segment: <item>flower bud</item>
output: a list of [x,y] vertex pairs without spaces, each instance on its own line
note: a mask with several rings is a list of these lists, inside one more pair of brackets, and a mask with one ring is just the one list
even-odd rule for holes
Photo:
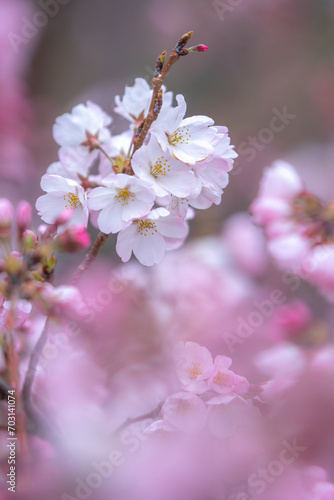
[[14,208],[10,201],[9,200],[5,198],[1,198],[0,201],[0,238],[9,238],[14,212]]
[[39,237],[42,241],[47,239],[47,237],[49,230],[49,226],[45,225],[46,224],[41,224],[38,228],[37,230],[38,234]]
[[4,266],[5,270],[8,274],[12,276],[16,276],[20,274],[23,269],[24,269],[25,265],[22,255],[18,252],[15,251],[10,254],[5,260]]
[[37,241],[37,237],[34,232],[28,229],[27,229],[23,232],[22,237],[22,241],[23,253],[28,253],[36,247]]
[[199,44],[195,46],[188,50],[190,50],[198,52],[206,52],[208,49],[208,47],[202,44]]
[[190,39],[193,33],[193,31],[190,31],[182,36],[178,41],[177,45],[176,45],[174,50],[178,53],[183,49]]
[[63,232],[57,235],[54,241],[56,251],[63,252],[68,252],[72,253],[77,252],[83,250],[87,248],[91,245],[91,239],[89,234],[86,230],[84,226],[74,226],[69,228]]
[[57,261],[55,256],[52,256],[44,263],[43,268],[43,272],[46,277],[50,277],[54,271]]
[[27,201],[23,200],[18,204],[16,211],[16,220],[19,233],[21,236],[23,232],[30,227],[32,218],[32,207]]

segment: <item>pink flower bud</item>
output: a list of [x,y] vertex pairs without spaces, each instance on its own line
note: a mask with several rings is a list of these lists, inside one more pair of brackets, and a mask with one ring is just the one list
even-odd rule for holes
[[32,207],[27,201],[23,200],[18,204],[16,211],[16,218],[17,224],[20,234],[22,234],[26,229],[30,227],[31,222],[32,218]]
[[13,206],[9,200],[5,198],[1,198],[0,201],[0,238],[8,238],[10,235],[10,231],[12,223],[14,211],[14,207]]
[[72,209],[65,209],[57,218],[55,222],[56,227],[57,226],[65,224],[70,221],[73,216],[74,212],[74,210]]
[[208,49],[208,47],[202,44],[200,44],[196,46],[195,45],[194,50],[196,50],[198,52],[206,52]]
[[39,238],[42,240],[43,240],[47,237],[49,229],[49,227],[47,225],[43,224],[41,224],[38,228],[37,230]]
[[72,253],[83,250],[87,248],[91,245],[91,239],[89,234],[86,230],[84,226],[74,226],[57,235],[55,242],[56,250],[64,252],[70,252]]

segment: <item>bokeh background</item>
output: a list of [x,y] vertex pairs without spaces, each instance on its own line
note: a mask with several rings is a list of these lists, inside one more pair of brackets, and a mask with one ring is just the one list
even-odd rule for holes
[[[205,114],[213,117],[217,124],[227,125],[240,156],[223,199],[222,205],[198,214],[191,227],[191,237],[218,232],[224,219],[230,214],[247,208],[256,193],[263,168],[279,157],[292,160],[315,191],[330,195],[334,175],[332,165],[334,157],[333,137],[334,121],[334,4],[332,0],[146,0],[137,1],[97,0],[71,0],[59,7],[59,11],[28,40],[19,44],[15,53],[8,32],[22,34],[24,22],[18,18],[14,27],[3,19],[1,50],[2,61],[10,59],[21,103],[13,95],[11,104],[5,92],[0,96],[2,121],[0,132],[3,142],[10,135],[17,139],[17,147],[13,144],[10,152],[5,151],[6,161],[0,162],[0,196],[9,195],[15,199],[24,198],[33,203],[40,193],[39,180],[49,164],[56,160],[57,147],[52,138],[52,125],[56,117],[81,102],[91,98],[111,113],[116,93],[122,95],[125,84],[132,85],[135,77],[150,79],[157,55],[164,49],[171,49],[179,36],[190,29],[194,30],[193,43],[204,43],[210,47],[207,53],[190,56],[181,60],[173,69],[166,82],[168,89],[185,95],[188,105],[188,114]],[[295,117],[278,132],[265,132],[277,110],[283,112],[284,108]],[[30,21],[47,1],[1,0],[27,9],[26,18]],[[128,124],[116,116],[112,127],[114,134],[122,131]],[[258,146],[249,148],[250,137],[258,138]],[[3,71],[1,81],[7,78]]]
[[[311,364],[298,384],[292,385],[286,406],[277,396],[278,413],[271,422],[264,457],[271,457],[273,445],[289,437],[308,440],[308,449],[301,462],[323,466],[334,480],[333,316],[332,305],[311,286],[301,281],[294,289],[267,254],[262,232],[247,220],[229,217],[247,210],[256,195],[263,169],[279,157],[292,162],[312,192],[327,200],[333,200],[334,170],[334,0],[0,0],[0,198],[7,197],[15,203],[24,198],[33,204],[42,193],[39,180],[51,163],[57,160],[58,147],[51,136],[55,118],[90,98],[111,114],[116,96],[138,76],[150,81],[156,58],[164,49],[170,50],[182,34],[193,29],[193,44],[202,43],[210,48],[205,54],[192,54],[178,61],[165,82],[169,90],[185,95],[189,115],[204,114],[213,118],[218,125],[226,125],[239,156],[220,205],[201,212],[191,222],[190,241],[180,252],[171,252],[161,264],[150,269],[134,264],[117,267],[121,263],[114,250],[116,238],[110,237],[99,258],[79,286],[88,308],[78,334],[65,336],[61,326],[53,326],[48,345],[57,354],[37,373],[34,387],[37,404],[59,424],[66,442],[65,453],[58,456],[50,444],[31,435],[32,462],[23,465],[20,474],[22,488],[18,500],[59,499],[62,492],[73,492],[75,479],[90,474],[92,459],[100,460],[115,446],[112,431],[130,415],[142,415],[179,389],[171,358],[172,346],[179,340],[191,340],[206,346],[215,354],[229,354],[224,334],[236,331],[238,320],[254,314],[254,299],[267,300],[274,289],[283,290],[288,308],[277,308],[272,316],[264,318],[248,340],[237,346],[232,368],[256,385],[267,379],[254,365],[254,358],[266,348],[288,341],[310,360],[319,353],[324,369],[314,378]],[[137,494],[137,484],[155,482],[159,492],[165,488],[152,470],[134,459],[137,481],[129,463],[121,471],[121,486],[126,485],[124,497],[106,482],[92,500],[162,497]],[[37,313],[27,329],[17,333],[23,372],[33,345],[39,334]],[[68,282],[82,255],[60,256],[54,286]],[[129,124],[115,115],[111,132],[120,134]],[[43,8],[57,5],[39,29],[30,24],[43,18]],[[299,499],[289,487],[275,498]],[[312,418],[305,428],[299,424],[312,413]],[[179,497],[167,496],[163,498],[199,498],[183,494]],[[282,317],[293,328],[285,331]],[[41,222],[34,213],[34,228]],[[166,487],[173,483],[166,472]],[[322,358],[321,347],[330,351]],[[192,479],[198,475],[188,468]],[[135,493],[127,495],[128,485]],[[93,238],[98,230],[90,228]],[[1,474],[0,487],[6,482]],[[228,220],[222,237],[222,225]],[[276,118],[283,114],[285,123]],[[206,462],[202,471],[210,470]],[[177,472],[184,469],[176,463]]]

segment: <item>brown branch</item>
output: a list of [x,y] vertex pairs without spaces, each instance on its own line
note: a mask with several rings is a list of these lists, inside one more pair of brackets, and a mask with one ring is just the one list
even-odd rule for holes
[[157,61],[154,75],[152,81],[153,93],[148,113],[143,123],[140,133],[135,139],[133,153],[139,149],[143,144],[149,130],[151,126],[158,116],[161,108],[162,101],[162,97],[159,96],[164,80],[174,63],[176,63],[181,55],[186,55],[184,48],[186,44],[189,40],[193,33],[192,30],[181,37],[172,51],[164,68],[163,67],[166,55],[165,51],[160,55]]
[[101,232],[98,235],[96,240],[92,247],[88,253],[85,257],[83,261],[78,267],[72,279],[71,284],[75,285],[80,279],[83,274],[93,262],[97,256],[100,250],[109,237],[110,236]]

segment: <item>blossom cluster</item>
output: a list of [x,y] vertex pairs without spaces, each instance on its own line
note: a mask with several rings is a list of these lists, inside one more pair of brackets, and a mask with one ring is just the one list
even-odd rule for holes
[[58,161],[50,165],[41,181],[41,187],[46,193],[37,200],[36,207],[45,222],[51,224],[66,210],[71,211],[72,216],[66,225],[81,224],[87,227],[88,219],[104,234],[118,234],[116,249],[123,262],[127,262],[133,253],[143,265],[149,266],[160,262],[167,250],[176,249],[182,244],[188,233],[188,219],[193,217],[193,209],[205,209],[220,203],[223,190],[228,183],[228,172],[232,169],[234,159],[237,155],[231,145],[227,127],[214,126],[214,121],[206,116],[194,116],[186,118],[186,102],[182,95],[176,95],[177,106],[173,106],[173,94],[163,87],[157,117],[149,129],[142,146],[136,149],[135,145],[151,103],[153,91],[144,79],[136,78],[134,86],[126,87],[123,97],[116,96],[115,112],[129,122],[129,129],[118,135],[112,135],[109,128],[113,119],[97,105],[89,101],[74,107],[72,111],[57,118],[53,130],[54,139],[60,147]]
[[307,280],[315,285],[332,301],[334,296],[334,210],[333,203],[325,203],[315,195],[308,190],[293,166],[283,161],[277,161],[265,171],[258,196],[251,205],[251,210],[254,216],[255,222],[263,226],[269,241],[268,250],[282,268]]
[[[262,377],[268,378],[260,385],[250,385],[246,378],[230,370],[232,359],[224,355],[219,355],[213,360],[208,349],[193,342],[179,342],[175,347],[174,355],[177,375],[183,391],[170,395],[161,408],[162,419],[152,422],[145,430],[149,437],[164,436],[164,440],[158,442],[159,453],[168,453],[181,440],[189,461],[192,453],[209,448],[210,458],[220,463],[220,467],[213,466],[210,476],[212,488],[215,483],[215,474],[223,480],[224,487],[220,489],[220,497],[229,500],[244,500],[260,494],[263,499],[279,498],[281,494],[288,498],[301,498],[311,500],[331,500],[334,496],[334,484],[328,480],[328,473],[320,467],[301,460],[297,468],[293,463],[308,449],[302,443],[307,433],[313,432],[318,416],[311,412],[312,398],[322,385],[328,383],[332,376],[333,349],[328,346],[308,355],[304,349],[288,342],[283,342],[259,352],[253,361]],[[292,441],[283,440],[280,449],[275,442],[286,429],[276,428],[277,436],[271,435],[271,426],[281,426],[280,411],[284,411],[284,425],[292,430],[296,416],[299,422]],[[277,451],[277,458],[265,463],[263,457],[270,457],[272,449]],[[306,388],[310,377],[317,382],[317,387]],[[292,409],[292,399],[299,399],[300,409]],[[163,461],[165,467],[170,467],[168,458]],[[186,436],[195,436],[196,444],[191,440]],[[305,419],[305,409],[309,417]],[[207,460],[204,456],[202,464]],[[308,391],[308,396],[303,400]]]
[[251,412],[257,410],[252,405],[252,401],[243,397],[248,393],[249,383],[245,377],[236,374],[230,369],[232,359],[224,355],[218,355],[213,362],[212,356],[208,349],[193,342],[179,342],[175,347],[175,354],[176,372],[183,391],[171,395],[162,406],[162,413],[163,419],[155,422],[148,428],[147,432],[160,430],[173,431],[197,432],[202,429],[208,420],[215,435],[222,437],[236,429],[241,423],[246,424],[246,413],[249,419]]

